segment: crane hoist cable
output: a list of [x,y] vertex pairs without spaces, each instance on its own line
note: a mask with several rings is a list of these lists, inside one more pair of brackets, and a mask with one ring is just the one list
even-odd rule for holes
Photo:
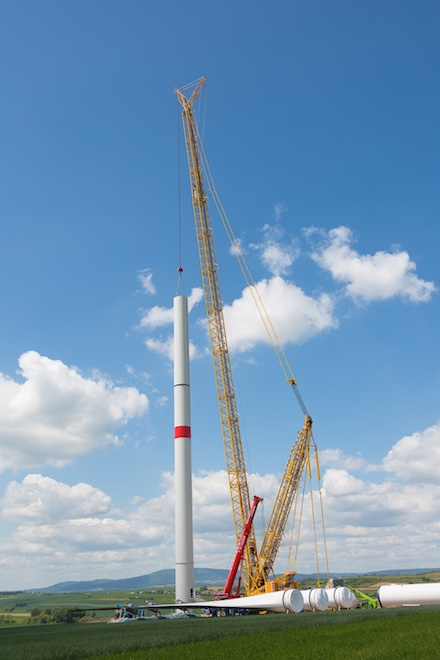
[[[296,572],[298,560],[304,515],[306,488],[308,482],[309,484],[310,506],[311,520],[314,540],[317,582],[317,586],[320,587],[320,554],[318,548],[317,516],[315,502],[315,495],[317,490],[319,501],[319,517],[322,529],[321,530],[324,554],[327,580],[330,580],[330,574],[328,558],[325,524],[322,491],[318,452],[316,446],[314,448],[315,462],[314,473],[315,473],[318,486],[314,489],[311,483],[312,473],[310,450],[307,460],[307,469],[303,476],[301,497],[296,497],[293,507],[293,511],[289,541],[287,562],[288,570],[292,570]],[[292,560],[292,552],[294,548],[294,556]]]
[[237,238],[216,189],[205,151],[201,143],[200,150],[202,159],[202,163],[208,190],[214,202],[232,249],[253,299],[273,349],[286,379],[291,384],[293,388],[299,404],[305,417],[310,417],[298,389],[294,374],[270,317],[248,265],[240,245],[240,241]]

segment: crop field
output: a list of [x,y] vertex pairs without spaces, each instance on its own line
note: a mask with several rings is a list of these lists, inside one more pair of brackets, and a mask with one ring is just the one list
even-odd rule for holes
[[440,658],[440,607],[426,607],[383,610],[356,610],[324,613],[276,614],[214,618],[154,619],[110,625],[101,623],[70,625],[66,624],[13,626],[0,629],[0,655],[3,660],[99,660],[131,660],[173,658],[186,659],[201,658],[253,660],[261,658],[291,658],[309,660],[342,660],[349,659],[370,660],[378,658],[389,660],[423,658]]
[[145,594],[138,592],[134,594],[128,591],[110,591],[112,592],[56,593],[8,593],[0,594],[0,612],[3,613],[9,611],[19,613],[23,613],[30,612],[32,608],[37,608],[44,609],[81,607],[88,608],[113,607],[118,603],[125,603],[132,599],[136,599],[136,602],[141,602],[155,599],[157,603],[167,600],[167,602],[173,601],[174,596],[145,592]]
[[[125,604],[132,602],[141,605],[151,601],[158,603],[168,603],[174,601],[174,590],[172,586],[153,589],[146,589],[142,591],[106,591],[58,593],[23,592],[12,592],[0,593],[0,629],[2,622],[1,617],[8,615],[18,624],[25,623],[33,608],[46,609],[97,608],[112,608],[118,603]],[[440,572],[429,572],[420,574],[384,576],[383,574],[354,576],[346,580],[347,586],[356,588],[373,597],[376,596],[378,586],[391,582],[400,583],[428,583],[440,581]],[[299,588],[304,589],[312,588],[317,586],[315,578],[311,578],[300,581]],[[222,590],[223,584],[211,589],[210,595],[206,592],[199,594],[201,600],[208,600],[213,598],[213,592]],[[106,611],[96,612],[96,618],[110,618],[111,612]]]

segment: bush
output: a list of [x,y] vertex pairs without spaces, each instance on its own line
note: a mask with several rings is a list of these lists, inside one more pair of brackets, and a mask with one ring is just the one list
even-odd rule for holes
[[15,618],[10,614],[4,614],[0,615],[0,625],[4,625],[7,624],[7,625],[11,624],[15,624]]

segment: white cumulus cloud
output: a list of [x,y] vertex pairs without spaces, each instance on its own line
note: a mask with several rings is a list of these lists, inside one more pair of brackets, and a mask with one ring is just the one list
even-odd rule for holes
[[[145,339],[145,344],[149,350],[158,354],[162,355],[172,362],[174,358],[174,338],[171,334],[164,338],[149,338]],[[189,353],[190,359],[194,359],[199,358],[200,352],[196,346],[192,341],[189,341]]]
[[273,275],[278,276],[285,275],[293,264],[299,253],[298,248],[292,240],[285,240],[285,230],[279,225],[271,225],[267,224],[262,227],[263,239],[261,243],[251,245],[252,248],[257,251],[264,266]]
[[70,486],[39,474],[28,474],[21,483],[13,481],[8,484],[5,494],[1,502],[1,509],[3,517],[17,522],[31,520],[38,522],[51,520],[55,521],[65,519],[66,513],[71,517],[89,516],[108,512],[111,502],[110,497],[100,490],[85,483],[79,483],[74,486]]
[[[146,311],[141,318],[140,325],[141,328],[153,329],[164,326],[169,325],[173,323],[174,313],[173,307],[162,307],[156,305]],[[188,313],[203,299],[203,290],[199,287],[194,287],[188,297]]]
[[396,296],[415,302],[422,302],[429,301],[436,289],[435,283],[421,280],[415,273],[416,265],[410,258],[406,251],[397,251],[389,252],[379,251],[373,254],[361,255],[352,247],[354,240],[351,230],[343,226],[331,230],[327,233],[320,232],[322,241],[312,254],[312,259],[323,269],[329,271],[335,280],[346,283],[346,294],[356,300],[370,302],[376,300],[385,300]]
[[[140,327],[151,331],[164,326],[172,325],[174,318],[174,307],[166,307],[154,306],[145,312],[142,317],[140,323]],[[145,339],[145,344],[149,350],[164,356],[172,362],[174,355],[174,339],[172,334],[165,337],[156,337],[150,336]],[[203,299],[203,290],[199,287],[194,287],[188,297],[188,312],[191,312],[194,307]],[[189,346],[190,359],[196,359],[199,355],[199,351],[194,343],[190,339]]]
[[152,295],[156,294],[156,288],[153,282],[153,274],[150,269],[144,269],[138,272],[138,278],[140,282],[145,293]]
[[383,461],[383,468],[388,472],[394,474],[403,481],[413,483],[438,484],[440,471],[440,422],[422,431],[402,438],[395,444],[385,457]]
[[151,329],[154,329],[165,325],[169,325],[173,323],[174,314],[172,306],[171,308],[156,305],[149,309],[148,309],[142,317],[140,323],[140,327]]
[[[298,286],[280,277],[276,276],[270,279],[264,279],[256,284],[258,291],[281,343],[300,343],[323,331],[337,327],[338,323],[334,315],[334,302],[330,295],[324,293],[314,298],[308,296]],[[246,351],[252,349],[259,343],[270,343],[267,334],[259,315],[250,289],[245,287],[240,298],[236,299],[231,305],[225,305],[224,310],[228,326],[228,335],[230,346],[239,351]]]
[[41,465],[63,465],[77,457],[120,442],[116,431],[134,417],[141,416],[148,410],[148,398],[134,387],[118,387],[101,377],[85,378],[76,368],[67,366],[61,361],[42,356],[34,350],[21,355],[19,359],[20,374],[25,382],[18,382],[0,373],[0,471],[10,468],[35,467]]
[[357,478],[352,475],[345,469],[327,469],[323,479],[326,509],[330,512],[329,518],[333,524],[337,522],[354,526],[394,527],[400,529],[400,533],[405,534],[404,530],[412,528],[416,531],[418,524],[429,523],[436,514],[438,499],[440,495],[440,485],[427,489],[421,488],[421,484],[407,484],[391,479],[378,483]]
[[361,456],[357,456],[355,457],[346,455],[339,449],[326,449],[319,453],[321,466],[326,467],[336,467],[354,471],[359,470],[366,469],[367,465],[366,460]]
[[[60,580],[132,576],[172,567],[174,562],[174,474],[167,472],[162,475],[161,494],[146,501],[134,490],[126,509],[112,510],[109,496],[88,484],[67,485],[37,474],[30,474],[20,482],[11,482],[7,488],[2,503],[5,517],[19,526],[3,536],[0,546],[0,562],[6,575],[15,576],[15,582],[4,581],[12,589],[48,586]],[[327,450],[328,463],[340,461],[346,466],[330,467],[324,474],[322,492],[330,571],[333,575],[339,571],[364,571],[438,565],[438,549],[440,542],[440,524],[438,520],[438,502],[440,498],[440,484],[433,481],[426,487],[426,475],[431,471],[436,472],[438,427],[432,427],[411,438],[409,445],[401,438],[383,460],[388,470],[379,473],[377,482],[355,476],[349,470],[361,468],[359,458],[351,458],[337,450]],[[234,555],[235,543],[227,474],[225,470],[199,472],[193,475],[194,557],[196,566],[228,568]],[[257,540],[260,546],[281,478],[280,474],[250,474],[249,479],[250,494],[263,497],[254,522]],[[307,573],[316,571],[311,508],[306,505],[303,514],[296,570]],[[287,563],[290,532],[290,522],[275,565],[276,572],[293,568]],[[409,463],[418,456],[421,464],[408,478],[400,463],[406,458]],[[307,488],[305,502],[311,501]],[[319,507],[315,499],[315,517]]]

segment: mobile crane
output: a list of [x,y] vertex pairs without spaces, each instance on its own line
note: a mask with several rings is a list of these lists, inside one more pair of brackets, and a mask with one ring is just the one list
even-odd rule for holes
[[236,594],[232,594],[232,589],[241,563],[243,559],[247,542],[252,529],[253,521],[258,505],[263,499],[257,496],[254,496],[253,501],[248,518],[240,536],[238,544],[231,567],[226,580],[223,592],[216,594],[216,599],[224,599],[233,597],[234,595],[238,597],[240,592],[240,580],[237,586]]
[[[194,105],[207,79],[203,78],[175,91],[179,102],[183,108],[182,121],[189,171],[192,202],[214,372],[220,418],[232,506],[234,525],[238,549],[243,538],[242,534],[247,530],[242,557],[242,580],[246,595],[294,586],[294,573],[287,573],[276,580],[270,581],[279,547],[285,531],[286,524],[308,460],[310,447],[314,442],[312,432],[312,421],[301,398],[292,371],[240,250],[236,251],[240,265],[283,371],[296,396],[304,415],[304,423],[291,450],[285,471],[282,478],[260,551],[258,551],[252,523],[247,527],[251,512],[248,482],[242,446],[223,311],[204,176],[210,185],[210,192],[213,196],[232,244],[238,245],[217,195],[205,160],[194,113]],[[184,93],[189,89],[193,90],[187,98]]]

